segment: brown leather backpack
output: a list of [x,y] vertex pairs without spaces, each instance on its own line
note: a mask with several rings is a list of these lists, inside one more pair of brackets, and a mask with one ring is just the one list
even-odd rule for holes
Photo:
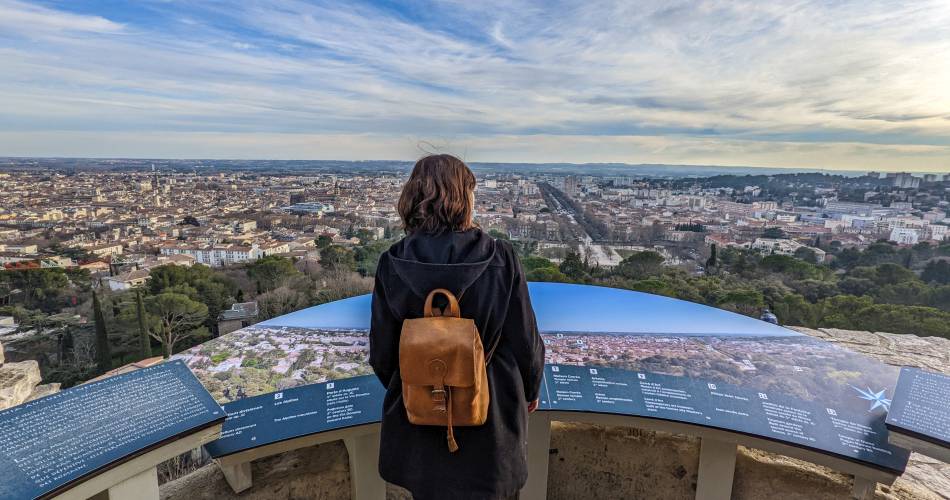
[[[490,399],[486,367],[498,342],[497,337],[486,359],[479,333],[473,319],[461,318],[458,300],[450,291],[440,288],[431,291],[426,298],[423,317],[403,320],[399,349],[399,362],[405,408],[410,422],[419,425],[446,426],[449,452],[456,452],[459,448],[454,437],[453,426],[477,426],[485,423]],[[443,294],[449,301],[444,313],[433,309],[432,302],[435,294]]]

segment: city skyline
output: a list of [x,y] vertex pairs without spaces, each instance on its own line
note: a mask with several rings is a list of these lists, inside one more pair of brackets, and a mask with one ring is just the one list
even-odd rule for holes
[[950,170],[950,5],[934,1],[899,7],[887,2],[802,2],[791,5],[716,2],[556,5],[516,2],[390,4],[386,2],[335,3],[268,0],[240,4],[147,2],[34,2],[0,0],[0,60],[8,76],[0,82],[0,156],[71,157],[409,160],[431,151],[453,152],[472,162],[647,163],[932,172]]

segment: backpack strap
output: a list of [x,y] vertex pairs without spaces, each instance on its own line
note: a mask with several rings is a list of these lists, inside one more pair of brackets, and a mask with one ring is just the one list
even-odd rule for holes
[[454,295],[449,290],[442,288],[433,289],[427,296],[424,307],[424,317],[431,317],[435,316],[432,307],[433,299],[435,295],[440,293],[448,299],[448,309],[440,315],[445,316],[460,317],[460,309],[458,301]]
[[500,342],[501,336],[501,331],[500,329],[498,334],[497,334],[492,346],[486,356],[486,366],[491,362],[494,353]]
[[[460,308],[459,301],[451,291],[443,288],[436,288],[429,292],[426,298],[424,306],[424,317],[445,316],[460,317]],[[443,312],[438,314],[433,310],[432,303],[435,295],[442,293],[448,300],[448,308]],[[486,366],[491,362],[494,353],[500,343],[501,335],[500,329],[486,355]],[[463,290],[459,297],[460,298],[464,295],[467,290]]]

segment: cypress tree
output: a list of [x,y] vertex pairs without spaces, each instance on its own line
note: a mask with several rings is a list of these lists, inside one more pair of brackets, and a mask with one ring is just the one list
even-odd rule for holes
[[145,314],[142,294],[141,290],[136,290],[136,305],[139,336],[141,355],[142,359],[148,358],[152,356],[151,345],[150,340],[145,323]]
[[105,321],[100,300],[97,293],[93,292],[93,302],[95,329],[96,351],[96,356],[98,368],[100,373],[104,373],[112,368],[112,361]]
[[706,264],[707,269],[713,267],[717,266],[718,260],[717,249],[717,245],[712,242],[710,250],[710,257],[707,259]]

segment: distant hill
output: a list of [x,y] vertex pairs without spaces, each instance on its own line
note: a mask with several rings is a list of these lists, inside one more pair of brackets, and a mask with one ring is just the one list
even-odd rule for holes
[[[379,160],[354,161],[320,160],[225,160],[203,159],[39,158],[0,158],[0,170],[54,170],[63,171],[100,170],[147,170],[176,171],[180,172],[225,170],[254,172],[265,171],[269,174],[346,173],[407,172],[414,162]],[[642,164],[608,163],[487,163],[475,162],[470,164],[475,172],[496,173],[500,172],[599,175],[624,175],[640,177],[680,178],[685,177],[706,177],[720,174],[743,175],[770,175],[801,172],[825,172],[848,176],[860,176],[864,172],[838,171],[810,168],[784,168],[741,166]]]

